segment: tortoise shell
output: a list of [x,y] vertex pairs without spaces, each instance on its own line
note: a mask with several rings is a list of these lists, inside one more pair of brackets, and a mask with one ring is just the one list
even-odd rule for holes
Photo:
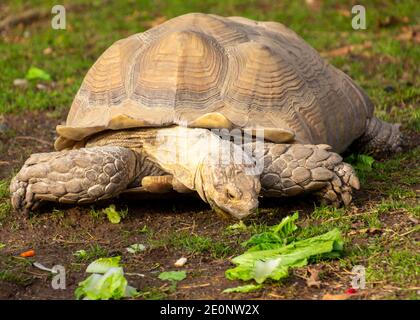
[[196,13],[192,13],[173,18],[160,25],[116,42],[103,53],[88,72],[73,102],[65,125],[57,126],[58,139],[55,144],[57,150],[67,148],[95,133],[110,129],[115,130],[137,127],[157,127],[175,125],[210,128],[265,128],[265,138],[274,142],[323,143],[331,145],[336,152],[341,152],[364,132],[367,119],[373,115],[373,106],[366,94],[345,74],[322,59],[317,52],[294,32],[277,22],[259,22],[239,17],[225,17]]

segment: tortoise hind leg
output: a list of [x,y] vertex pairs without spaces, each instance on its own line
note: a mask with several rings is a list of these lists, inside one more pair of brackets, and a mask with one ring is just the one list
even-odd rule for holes
[[40,202],[45,201],[80,204],[94,202],[98,200],[114,197],[126,188],[128,184],[136,178],[137,166],[137,156],[132,150],[120,147],[107,146],[103,147],[86,148],[56,152],[33,154],[25,163],[21,170],[12,180],[10,188],[12,203],[13,207],[18,210],[28,211],[37,207]]
[[365,133],[358,139],[354,142],[350,148],[352,150],[356,150],[360,153],[366,153],[381,157],[381,156],[399,152],[401,152],[406,144],[400,130],[400,124],[394,124],[383,121],[373,116],[372,118],[367,120]]

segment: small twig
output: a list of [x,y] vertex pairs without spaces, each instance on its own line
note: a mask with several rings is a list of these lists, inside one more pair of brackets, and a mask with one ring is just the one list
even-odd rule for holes
[[127,273],[126,271],[125,275],[132,276],[146,277],[145,276],[144,274],[136,273]]
[[[0,21],[0,31],[5,30],[20,24],[27,25],[31,24],[33,22],[45,19],[51,15],[51,9],[30,9],[18,14],[13,16],[9,16],[4,19]],[[87,5],[85,4],[67,4],[65,7],[66,11],[71,11],[75,12],[84,10]],[[103,4],[104,5],[110,1],[106,0]]]
[[[55,242],[58,242],[68,244],[86,244],[86,240],[84,241],[70,241],[56,238],[52,240]],[[94,242],[102,244],[108,244],[111,242],[107,241],[101,241],[97,240]],[[88,239],[87,241],[89,241]]]
[[193,288],[206,287],[210,286],[210,283],[203,283],[205,284],[191,285],[187,285],[179,287],[179,288],[184,289],[189,289]]
[[373,47],[371,42],[366,42],[362,44],[360,44],[346,45],[346,46],[338,48],[325,52],[321,52],[321,56],[324,57],[331,57],[344,56],[349,54],[355,51],[356,50],[361,50]]
[[188,227],[184,227],[176,230],[176,232],[177,232],[190,229],[194,227],[195,226],[186,226]]
[[14,138],[17,140],[32,140],[38,142],[42,144],[49,145],[53,144],[52,143],[41,139],[29,136],[18,136]]
[[24,11],[24,12],[15,16],[10,16],[5,18],[4,20],[0,21],[0,31],[4,30],[19,24],[23,24],[25,25],[29,24],[33,21],[42,19],[46,17],[50,14],[49,10],[32,9],[30,10]]
[[415,227],[411,230],[408,231],[404,233],[399,235],[400,237],[405,236],[411,233],[416,231],[420,231],[419,227],[415,226],[417,227]]

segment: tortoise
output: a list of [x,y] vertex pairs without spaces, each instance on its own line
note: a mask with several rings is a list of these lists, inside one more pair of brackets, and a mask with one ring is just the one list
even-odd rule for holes
[[[72,104],[65,125],[57,125],[56,152],[32,154],[12,181],[10,188],[13,208],[29,212],[44,201],[83,204],[117,196],[124,192],[143,192],[162,193],[172,190],[183,193],[195,191],[218,212],[241,219],[253,213],[258,206],[258,197],[274,197],[293,196],[311,192],[332,205],[350,204],[352,189],[359,189],[359,181],[352,167],[338,155],[354,144],[364,152],[398,152],[401,148],[402,140],[398,124],[385,123],[374,116],[373,102],[351,78],[322,59],[316,51],[295,33],[279,22],[260,22],[240,17],[223,17],[211,14],[191,13],[174,18],[148,30],[115,42],[99,58],[88,72]],[[231,138],[239,136],[249,142],[241,144]],[[230,161],[219,161],[216,151]],[[263,142],[258,153],[258,141]]]

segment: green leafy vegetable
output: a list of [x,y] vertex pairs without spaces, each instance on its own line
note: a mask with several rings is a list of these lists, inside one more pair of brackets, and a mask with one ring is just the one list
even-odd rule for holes
[[78,250],[73,254],[75,257],[83,259],[83,258],[87,257],[87,253],[86,250],[82,249],[80,250]]
[[76,299],[98,300],[119,299],[126,297],[133,297],[138,295],[137,289],[127,285],[127,281],[124,275],[123,268],[119,266],[120,257],[112,257],[110,258],[101,258],[96,260],[89,265],[86,272],[93,274],[83,281],[79,283],[79,285],[75,292]]
[[117,257],[104,258],[100,258],[94,261],[90,264],[89,265],[86,270],[87,273],[96,273],[103,274],[105,273],[111,268],[119,267],[121,265],[119,265],[121,257],[119,256],[115,256]]
[[28,71],[25,77],[26,77],[27,80],[40,80],[49,81],[51,80],[51,76],[45,71],[39,68],[35,67],[31,67]]
[[246,231],[247,229],[247,227],[241,219],[240,222],[230,225],[227,227],[226,228],[227,231]]
[[4,243],[0,243],[0,250],[4,248],[6,245]]
[[226,277],[231,280],[238,279],[246,281],[253,279],[258,283],[262,283],[267,279],[279,280],[288,276],[288,270],[292,267],[300,267],[308,264],[308,259],[316,256],[331,257],[337,256],[343,250],[343,243],[339,229],[335,229],[322,235],[284,245],[282,243],[272,244],[270,249],[266,250],[249,250],[231,261],[238,266],[226,271]]
[[257,285],[253,284],[249,284],[247,285],[239,286],[231,288],[226,289],[221,292],[224,293],[245,293],[255,291],[260,289],[264,287],[263,286],[262,284]]
[[288,216],[282,219],[280,223],[274,226],[270,227],[269,231],[264,232],[253,236],[248,240],[241,245],[246,246],[254,246],[248,249],[250,250],[248,251],[266,250],[278,245],[279,244],[286,244],[290,241],[289,237],[297,228],[294,222],[298,219],[298,212],[295,212],[292,216]]
[[134,297],[138,292],[133,288],[127,285],[127,281],[124,276],[122,267],[109,268],[105,275],[93,274],[82,282],[80,282],[78,287],[75,292],[76,299],[84,298],[90,300],[97,300],[120,299],[126,297]]
[[115,205],[114,206],[113,204],[108,207],[104,209],[103,208],[103,212],[107,215],[108,220],[112,223],[115,224],[121,223],[120,222],[122,218],[121,214],[117,211]]
[[159,279],[164,280],[176,281],[180,281],[186,278],[186,271],[169,271],[167,272],[163,272],[158,275]]
[[129,253],[133,253],[133,254],[144,251],[145,249],[146,251],[146,249],[145,245],[141,244],[133,244],[131,245],[127,248],[126,249]]

